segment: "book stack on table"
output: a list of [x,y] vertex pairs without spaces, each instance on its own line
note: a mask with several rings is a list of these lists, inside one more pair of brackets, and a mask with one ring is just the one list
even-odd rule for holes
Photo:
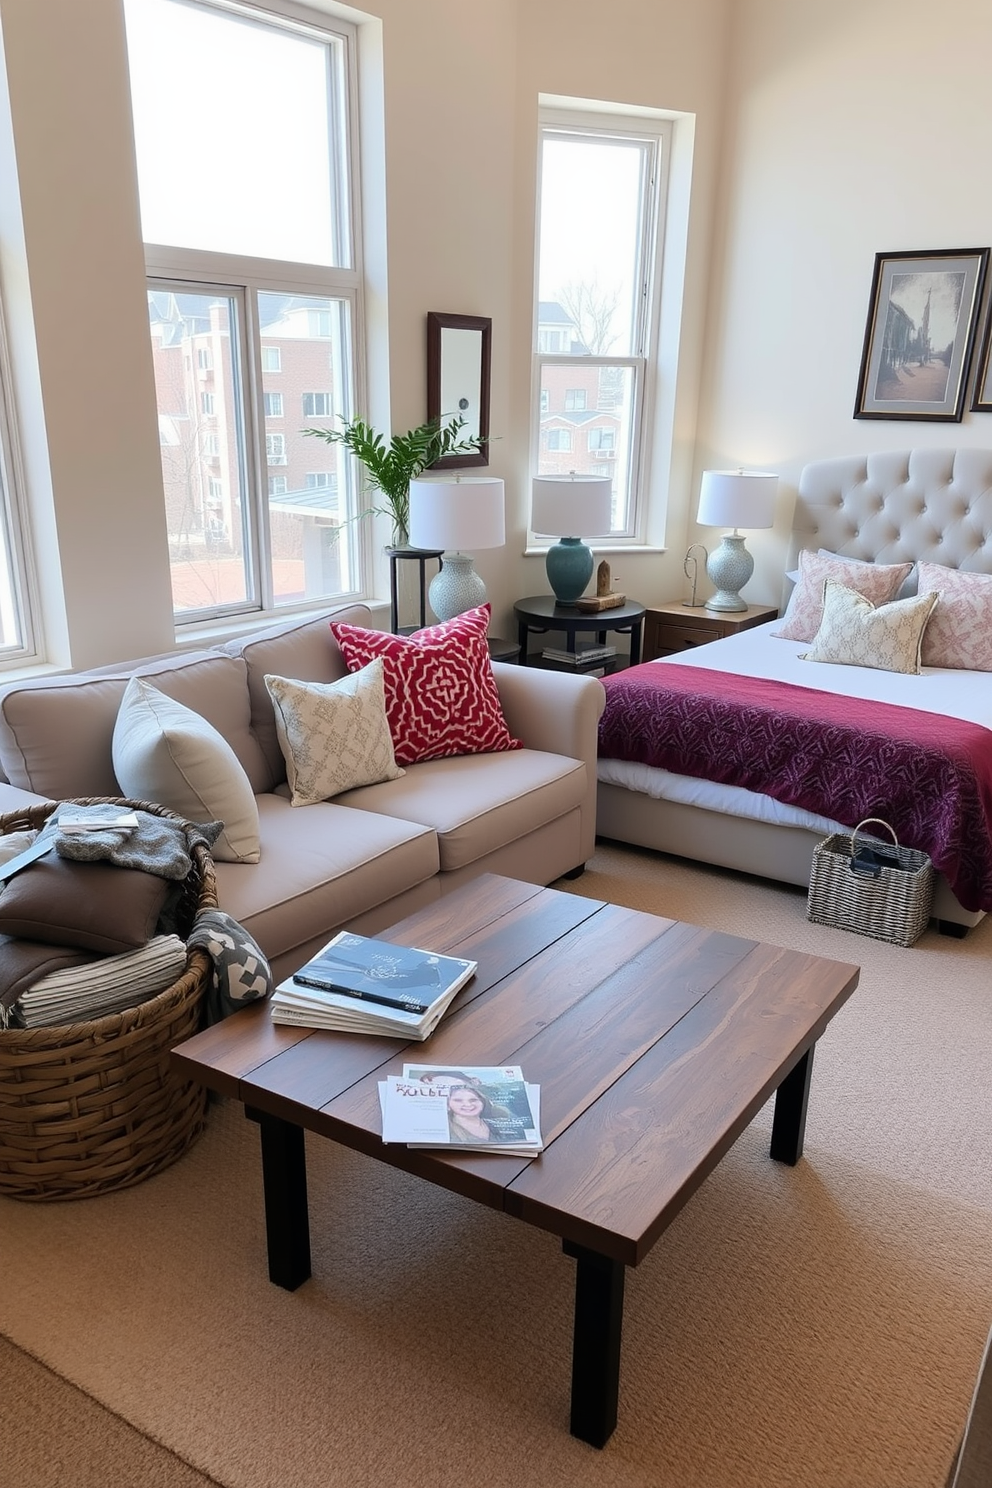
[[617,652],[615,646],[605,645],[578,646],[575,651],[551,647],[545,647],[542,652],[542,661],[547,669],[568,670],[585,675],[602,676],[612,671],[616,664]]
[[477,970],[477,962],[398,945],[385,940],[341,932],[291,977],[277,985],[271,999],[271,1017],[277,1023],[405,1037],[413,1041],[428,1038],[456,994]]
[[410,1146],[524,1155],[540,1153],[543,1146],[540,1130],[540,1087],[525,1081],[520,1067],[434,1066],[405,1063],[401,1076],[391,1076],[378,1083],[384,1142]]

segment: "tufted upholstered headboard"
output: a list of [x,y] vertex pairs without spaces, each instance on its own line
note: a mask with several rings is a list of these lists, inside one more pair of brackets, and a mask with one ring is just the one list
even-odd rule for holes
[[[844,457],[808,463],[800,476],[787,569],[794,569],[800,548],[821,548],[850,557],[886,563],[925,560],[964,570],[992,573],[992,449],[946,449],[934,448]],[[787,579],[783,603],[793,587]]]

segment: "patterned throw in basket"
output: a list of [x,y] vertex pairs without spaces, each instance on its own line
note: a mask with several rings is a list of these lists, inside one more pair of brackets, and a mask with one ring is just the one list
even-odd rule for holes
[[[811,921],[855,932],[902,946],[912,946],[924,931],[930,918],[934,887],[933,863],[925,852],[900,846],[894,829],[882,819],[868,817],[850,833],[832,833],[814,849],[806,917]],[[891,843],[863,833],[859,842],[859,833],[870,824],[882,826],[892,837]]]
[[[190,949],[184,974],[169,988],[135,1007],[88,1022],[0,1032],[0,1194],[27,1200],[58,1200],[93,1196],[134,1184],[169,1166],[189,1148],[205,1127],[206,1088],[177,1078],[170,1068],[170,1049],[198,1031],[212,961],[204,949]],[[177,916],[179,933],[188,936],[198,909],[217,909],[213,861],[205,846],[196,842],[191,849],[193,868],[184,881]],[[58,804],[50,802],[0,816],[1,834],[41,828]],[[178,820],[160,805],[101,797],[74,802],[84,806],[112,800],[116,805]]]

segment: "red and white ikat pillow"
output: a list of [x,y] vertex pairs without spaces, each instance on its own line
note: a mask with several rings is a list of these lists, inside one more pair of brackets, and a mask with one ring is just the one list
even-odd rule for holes
[[523,743],[510,735],[505,722],[493,673],[486,639],[491,609],[489,603],[405,637],[334,621],[329,625],[351,673],[381,657],[383,661],[386,711],[398,766],[448,756],[519,749]]

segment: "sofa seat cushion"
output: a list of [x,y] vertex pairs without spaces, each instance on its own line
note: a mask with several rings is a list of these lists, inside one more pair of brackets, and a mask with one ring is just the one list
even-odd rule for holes
[[510,752],[461,756],[408,765],[404,778],[346,792],[335,798],[335,803],[430,826],[437,833],[441,871],[459,870],[584,804],[588,786],[585,766],[581,761],[541,751],[522,749]]
[[293,808],[285,795],[264,793],[257,798],[262,859],[259,865],[215,863],[219,907],[244,925],[271,960],[341,925],[435,875],[439,865],[436,835],[426,826],[324,802]]

